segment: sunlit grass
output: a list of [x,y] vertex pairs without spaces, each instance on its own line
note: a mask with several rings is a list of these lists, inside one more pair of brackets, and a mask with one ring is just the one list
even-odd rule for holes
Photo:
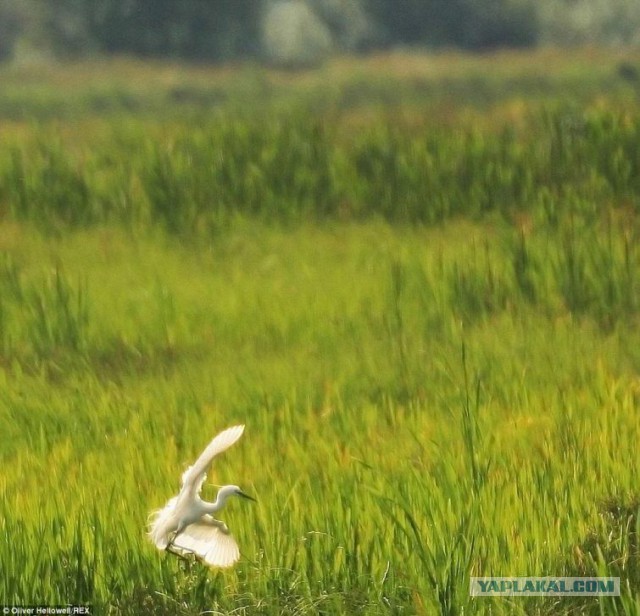
[[[614,333],[602,329],[596,315],[571,315],[556,288],[538,309],[521,296],[509,272],[510,226],[454,225],[438,230],[400,230],[378,223],[280,231],[249,225],[213,242],[179,247],[160,237],[132,238],[111,228],[46,239],[20,227],[7,227],[3,249],[14,261],[24,298],[3,295],[3,303],[18,309],[7,322],[10,344],[4,355],[2,421],[7,430],[3,445],[4,534],[2,594],[6,602],[88,601],[97,605],[117,605],[125,613],[194,613],[206,609],[290,612],[399,610],[452,613],[465,609],[514,613],[512,603],[469,601],[468,575],[561,575],[583,566],[592,533],[608,533],[599,505],[611,499],[624,503],[637,494],[637,351],[631,322],[619,323]],[[231,505],[225,516],[243,548],[244,559],[235,571],[214,575],[156,552],[143,536],[147,513],[174,491],[179,474],[217,430],[240,420],[248,423],[246,438],[215,467],[211,482],[235,481],[259,497],[256,507]],[[81,348],[71,339],[45,337],[56,349],[28,343],[41,329],[29,319],[30,293],[48,288],[51,272],[84,297],[88,319]],[[453,292],[456,270],[484,279],[487,258],[507,281],[505,302],[486,309],[484,284],[462,297]],[[492,236],[490,255],[466,242]],[[546,602],[530,600],[528,611],[547,614]],[[65,309],[65,304],[48,304],[51,318]],[[553,257],[542,272],[553,282]],[[552,240],[551,255],[563,248]]]
[[[361,59],[336,59],[317,72],[291,74],[246,67],[241,70],[118,61],[61,67],[2,68],[8,86],[0,95],[0,115],[19,119],[6,125],[0,160],[0,492],[0,597],[3,604],[88,602],[100,613],[145,614],[256,613],[279,614],[639,614],[638,552],[640,249],[638,222],[638,117],[634,87],[617,74],[618,65],[636,57],[624,51],[564,53],[546,50],[534,54],[500,53],[485,57],[399,53]],[[259,499],[255,505],[233,502],[222,516],[236,536],[244,554],[236,569],[219,573],[156,551],[144,536],[148,513],[175,492],[181,473],[216,432],[239,421],[248,424],[244,438],[215,464],[208,481],[239,484]],[[609,602],[586,598],[472,599],[468,596],[469,576],[615,575],[621,577],[623,597]]]

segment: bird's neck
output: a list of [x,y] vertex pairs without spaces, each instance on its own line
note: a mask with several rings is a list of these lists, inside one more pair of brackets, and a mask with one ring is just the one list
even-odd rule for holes
[[210,514],[214,513],[220,510],[224,505],[228,497],[224,496],[218,495],[215,501],[213,502],[202,501],[202,506],[205,513]]

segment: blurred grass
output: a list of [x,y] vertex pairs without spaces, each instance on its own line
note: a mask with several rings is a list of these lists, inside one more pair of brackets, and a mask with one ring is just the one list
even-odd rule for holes
[[[207,608],[284,612],[400,610],[453,613],[462,608],[513,613],[512,603],[471,604],[466,592],[470,573],[569,574],[577,568],[593,574],[588,558],[610,572],[616,570],[619,555],[599,510],[610,499],[623,504],[637,492],[637,407],[639,391],[635,316],[617,321],[613,333],[600,327],[597,317],[574,315],[553,290],[535,309],[512,282],[505,284],[505,302],[486,310],[484,286],[461,298],[454,281],[469,267],[482,281],[485,258],[509,281],[509,261],[497,255],[509,249],[512,229],[470,225],[461,238],[459,223],[441,230],[398,230],[380,222],[321,229],[310,227],[279,231],[250,226],[214,243],[186,248],[107,229],[47,239],[15,227],[4,233],[4,252],[14,255],[25,299],[8,301],[2,390],[3,458],[12,461],[3,473],[5,550],[2,594],[6,601],[89,601],[130,613],[160,610],[190,613]],[[239,420],[248,422],[245,441],[219,463],[211,480],[238,482],[259,496],[255,509],[231,505],[225,517],[239,538],[246,558],[236,571],[212,576],[155,553],[142,536],[146,515],[175,489],[178,474],[218,428]],[[62,336],[54,348],[31,342],[41,331],[29,318],[30,289],[46,288],[51,258],[76,293],[86,288],[88,322],[82,349]],[[497,256],[473,254],[488,234]],[[548,613],[545,601],[531,599],[529,613]],[[551,255],[562,251],[560,236],[551,242]],[[631,577],[625,596],[632,596],[638,579]],[[600,563],[598,550],[607,548],[609,560]],[[50,304],[51,318],[65,309]],[[553,280],[551,256],[544,272]],[[466,376],[460,350],[466,348]]]
[[585,49],[542,49],[535,51],[500,51],[479,55],[445,52],[427,54],[409,50],[368,56],[335,58],[319,69],[304,71],[280,71],[247,64],[212,67],[166,62],[140,61],[128,58],[86,61],[64,64],[37,62],[4,65],[0,70],[3,87],[0,97],[0,116],[8,120],[25,121],[130,115],[151,117],[160,114],[167,118],[183,118],[185,114],[200,115],[222,110],[249,112],[290,108],[292,101],[321,113],[337,108],[343,112],[402,108],[405,113],[419,116],[427,105],[443,119],[474,109],[487,111],[514,100],[525,100],[531,105],[552,101],[558,97],[583,104],[603,97],[616,99],[622,104],[632,105],[637,99],[638,84],[632,77],[640,59],[635,48],[589,48]]
[[640,115],[599,105],[582,108],[558,103],[537,111],[524,111],[519,123],[490,128],[477,126],[473,120],[460,120],[455,128],[437,126],[427,120],[421,127],[387,116],[351,135],[341,133],[339,119],[302,111],[243,117],[226,114],[196,123],[137,119],[101,124],[74,141],[67,127],[40,126],[8,138],[0,155],[0,211],[6,219],[32,222],[50,233],[89,225],[119,223],[133,230],[159,225],[173,235],[210,235],[222,232],[237,219],[246,217],[274,224],[334,220],[363,220],[378,216],[393,223],[434,224],[457,217],[479,218],[496,212],[508,219],[529,218],[535,223],[557,228],[575,217],[587,225],[611,215],[635,216],[637,211]]
[[[23,73],[3,68],[10,83],[0,96],[0,116],[11,117],[9,97],[31,101],[17,122],[8,122],[0,160],[0,423],[2,427],[0,487],[0,596],[5,604],[91,602],[99,613],[146,614],[247,613],[538,614],[638,614],[638,444],[640,272],[637,147],[640,124],[633,84],[615,72],[630,52],[496,54],[483,58],[398,54],[362,60],[336,60],[318,73],[296,74],[144,64],[122,60]],[[232,572],[212,572],[156,552],[143,535],[148,512],[173,495],[180,474],[218,429],[246,421],[246,437],[215,466],[209,481],[240,484],[259,498],[254,507],[232,502],[223,517],[239,540],[244,558]],[[597,575],[620,575],[624,596],[609,601],[587,598],[470,599],[469,575]],[[91,100],[98,90],[111,102],[99,109]],[[205,96],[208,88],[225,94],[214,102]],[[137,102],[125,109],[119,91]]]

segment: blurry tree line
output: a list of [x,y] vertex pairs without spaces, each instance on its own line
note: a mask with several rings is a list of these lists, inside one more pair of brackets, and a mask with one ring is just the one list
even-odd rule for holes
[[566,45],[587,43],[624,44],[640,42],[640,0],[0,0],[0,57],[5,58],[34,49],[61,56],[117,53],[211,61],[251,57],[282,64],[312,64],[335,52],[354,52],[393,46],[454,47],[477,50],[499,47],[517,47],[548,43]]

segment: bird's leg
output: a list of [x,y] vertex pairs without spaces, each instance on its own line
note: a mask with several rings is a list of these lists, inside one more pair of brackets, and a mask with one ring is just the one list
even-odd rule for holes
[[174,542],[177,536],[179,531],[176,530],[176,531],[172,533],[170,539],[167,544],[165,548],[165,550],[170,552],[175,553],[172,548]]
[[192,551],[180,547],[174,548],[173,545],[175,540],[179,534],[180,531],[175,531],[172,536],[167,545],[165,551],[177,556],[183,560],[190,562],[191,561],[185,554],[197,557],[197,555]]
[[170,543],[165,549],[169,553],[170,553],[187,562],[191,562],[190,558],[184,554],[195,555],[191,551],[183,550],[179,551],[173,548]]

